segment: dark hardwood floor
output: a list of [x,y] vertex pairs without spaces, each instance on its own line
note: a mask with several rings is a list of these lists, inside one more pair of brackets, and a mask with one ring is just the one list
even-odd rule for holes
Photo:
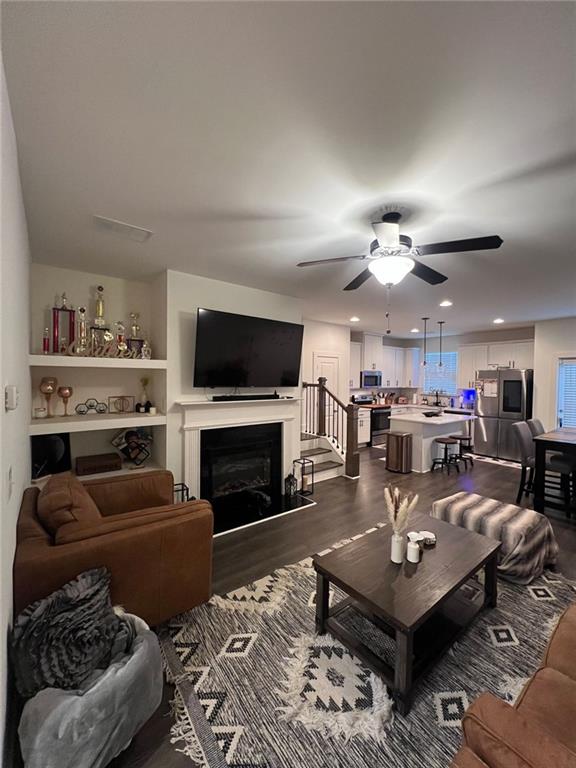
[[[458,475],[454,470],[449,477],[445,473],[400,475],[387,472],[383,460],[384,452],[375,448],[361,451],[361,479],[357,481],[338,478],[317,484],[314,496],[317,505],[265,523],[217,538],[214,544],[214,592],[221,593],[250,582],[283,565],[295,562],[324,548],[341,539],[364,530],[376,522],[385,519],[382,486],[389,482],[419,494],[418,511],[429,511],[434,500],[462,490],[514,503],[519,479],[519,470],[491,463],[476,461],[474,468]],[[192,762],[176,751],[169,741],[170,718],[169,711],[170,688],[166,685],[163,706],[141,731],[128,749],[110,765],[115,768],[189,768]],[[561,513],[555,513],[552,523],[561,549],[559,570],[571,578],[576,578],[576,522],[567,520]]]

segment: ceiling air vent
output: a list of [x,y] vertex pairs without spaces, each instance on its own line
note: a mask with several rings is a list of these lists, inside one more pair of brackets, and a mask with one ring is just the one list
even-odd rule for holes
[[96,228],[103,231],[109,231],[136,242],[142,243],[149,239],[154,234],[152,231],[117,220],[97,215],[94,215],[93,218]]

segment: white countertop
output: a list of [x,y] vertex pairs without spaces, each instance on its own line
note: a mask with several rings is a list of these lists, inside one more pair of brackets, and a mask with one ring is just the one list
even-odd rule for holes
[[470,421],[477,417],[473,414],[446,414],[436,417],[427,417],[420,413],[410,413],[404,414],[398,413],[394,413],[390,416],[392,421],[406,422],[430,425],[441,425],[452,424]]

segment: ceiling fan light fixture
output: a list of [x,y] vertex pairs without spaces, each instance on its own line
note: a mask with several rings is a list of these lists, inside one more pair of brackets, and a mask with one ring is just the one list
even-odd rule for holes
[[414,267],[415,263],[411,258],[404,256],[385,256],[369,263],[368,268],[381,284],[386,285],[395,285],[401,282]]
[[375,235],[381,248],[398,248],[400,240],[400,225],[396,222],[376,222],[372,224]]

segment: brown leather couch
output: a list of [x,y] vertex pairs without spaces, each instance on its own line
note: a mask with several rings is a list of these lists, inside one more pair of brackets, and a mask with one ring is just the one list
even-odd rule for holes
[[106,566],[111,573],[112,601],[154,626],[209,599],[211,593],[213,515],[210,504],[204,500],[173,504],[173,475],[167,471],[155,471],[94,480],[81,483],[70,472],[53,476],[40,492],[35,486],[25,490],[17,526],[17,543],[14,564],[14,610],[16,615],[32,602],[46,596],[83,571],[98,566]]
[[452,762],[453,768],[576,768],[576,604],[573,604],[562,616],[551,638],[541,667],[530,680],[513,707],[489,693],[481,695],[467,711],[463,720],[464,744]]

